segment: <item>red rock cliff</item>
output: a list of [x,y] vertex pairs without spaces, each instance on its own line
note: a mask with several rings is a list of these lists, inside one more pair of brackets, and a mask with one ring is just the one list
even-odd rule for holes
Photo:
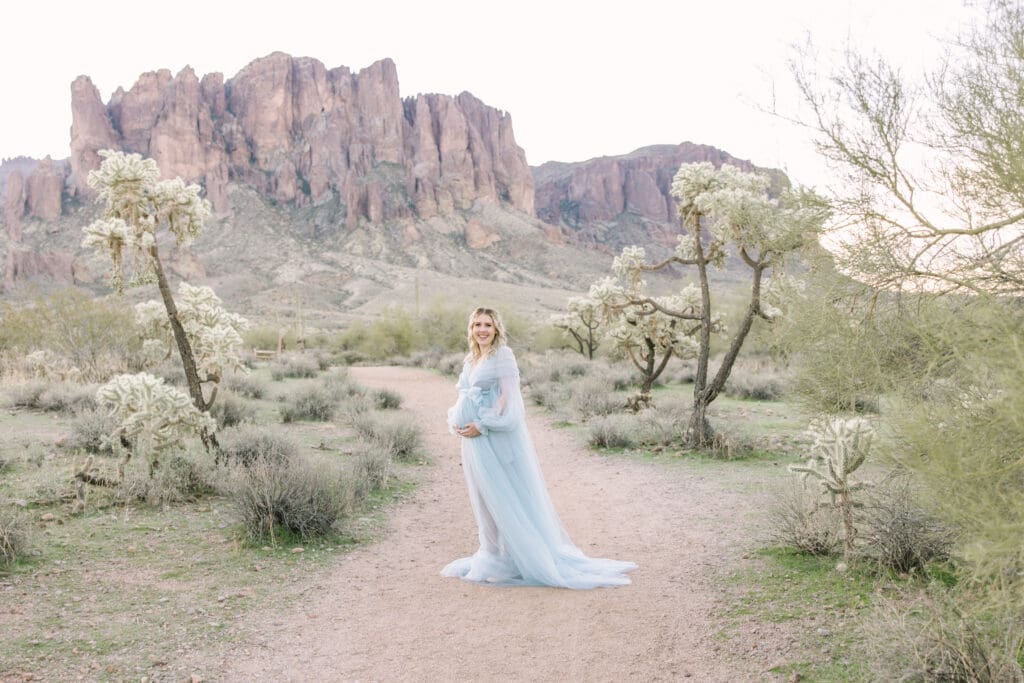
[[346,67],[328,69],[317,60],[275,53],[250,63],[226,83],[220,74],[208,74],[200,81],[189,67],[174,76],[166,70],[143,74],[128,91],[119,89],[105,106],[88,77],[79,77],[72,86],[71,186],[75,192],[89,193],[84,181],[89,170],[98,167],[98,149],[116,147],[154,158],[164,174],[202,183],[216,212],[227,212],[227,181],[243,181],[274,201],[300,204],[325,202],[335,198],[347,205],[349,224],[365,218],[373,222],[412,215],[425,218],[470,206],[476,201],[502,201],[533,214],[533,179],[522,150],[515,142],[510,117],[470,96],[421,95],[401,100],[395,63],[386,58],[354,74]]

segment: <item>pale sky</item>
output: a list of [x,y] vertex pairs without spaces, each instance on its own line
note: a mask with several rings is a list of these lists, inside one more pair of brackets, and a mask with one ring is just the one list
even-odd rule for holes
[[823,171],[802,131],[759,110],[771,103],[772,91],[781,109],[796,106],[786,62],[793,44],[810,35],[817,45],[838,49],[847,40],[888,57],[917,73],[939,53],[935,38],[950,35],[968,16],[961,0],[631,0],[609,4],[598,0],[521,0],[501,4],[479,0],[360,1],[229,2],[184,0],[161,3],[103,0],[22,1],[7,4],[0,15],[5,34],[0,44],[0,156],[68,157],[70,122],[70,83],[80,74],[90,75],[105,102],[119,85],[128,90],[141,73],[167,67],[174,73],[190,64],[199,76],[216,70],[230,78],[249,62],[274,51],[316,58],[330,68],[344,65],[356,71],[385,56],[395,60],[402,97],[424,92],[455,94],[465,90],[512,115],[516,138],[532,166],[551,160],[579,161],[598,156],[623,154],[648,144],[706,143],[763,166],[783,167],[796,181],[815,185]]

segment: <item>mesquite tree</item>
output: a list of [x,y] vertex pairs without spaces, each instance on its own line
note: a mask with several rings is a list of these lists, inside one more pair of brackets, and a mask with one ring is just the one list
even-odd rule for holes
[[[1024,5],[1013,0],[971,2],[971,16],[945,45],[946,55],[918,77],[875,56],[849,49],[833,64],[809,51],[797,55],[792,69],[807,106],[800,118],[814,134],[817,147],[838,177],[829,190],[839,232],[830,260],[820,272],[810,271],[805,302],[786,317],[794,321],[792,353],[814,386],[844,384],[849,393],[884,395],[892,409],[883,414],[889,439],[879,442],[886,454],[914,472],[945,518],[962,530],[959,552],[970,577],[972,603],[1008,606],[1016,618],[1024,612],[1024,474],[1024,331],[1024,22]],[[816,328],[823,318],[835,324]]]
[[[645,291],[628,290],[605,298],[606,306],[649,316],[656,311],[691,325],[698,344],[694,391],[694,403],[686,438],[687,446],[704,447],[712,443],[713,431],[706,417],[707,408],[721,392],[756,317],[771,320],[778,311],[764,302],[764,275],[781,266],[785,257],[800,248],[819,232],[826,215],[821,203],[811,192],[786,190],[774,197],[769,195],[769,178],[763,174],[744,172],[727,164],[716,170],[709,162],[681,166],[672,183],[672,195],[677,198],[683,231],[674,254],[661,262],[651,263],[645,259],[643,250],[626,248],[614,266],[620,278],[637,281],[641,273],[661,270],[673,265],[694,267],[697,277],[697,302],[689,308],[676,308],[648,295]],[[731,337],[723,359],[714,375],[709,375],[711,334],[721,325],[713,306],[709,267],[722,268],[730,251],[735,253],[748,270],[750,288],[746,310]]]
[[[200,413],[207,412],[216,394],[204,397],[203,383],[218,383],[219,376],[206,370],[201,377],[192,340],[186,330],[163,266],[159,249],[160,238],[164,231],[170,233],[179,247],[197,238],[210,212],[209,203],[200,197],[199,185],[187,185],[179,178],[162,181],[155,161],[133,154],[104,150],[99,152],[103,159],[100,168],[89,173],[88,183],[105,203],[104,217],[86,227],[83,247],[92,247],[112,258],[111,285],[121,292],[125,287],[156,282],[158,287],[169,327],[182,362],[191,401]],[[204,425],[200,433],[207,448],[218,446],[213,430]]]
[[563,330],[573,339],[575,350],[592,361],[602,338],[601,329],[603,325],[600,302],[590,297],[571,297],[567,303],[568,313],[553,316],[550,323],[556,327]]

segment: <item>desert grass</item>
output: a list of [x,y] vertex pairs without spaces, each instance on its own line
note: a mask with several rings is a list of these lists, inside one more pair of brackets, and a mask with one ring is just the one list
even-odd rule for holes
[[[212,647],[243,625],[248,611],[288,604],[336,555],[382,534],[387,506],[414,487],[423,454],[410,462],[377,461],[368,473],[364,456],[371,452],[344,421],[277,424],[279,405],[274,395],[250,400],[260,425],[245,423],[220,433],[231,464],[216,467],[197,443],[164,458],[152,481],[141,463],[131,463],[121,487],[90,487],[83,512],[73,513],[74,493],[70,464],[96,449],[106,428],[101,415],[9,407],[0,413],[0,462],[0,524],[17,517],[15,529],[30,531],[30,539],[9,533],[17,560],[0,567],[0,587],[13,611],[4,617],[0,653],[4,674],[30,673],[42,680],[186,679],[192,674],[177,663],[200,642]],[[306,462],[307,483],[333,472],[347,481],[367,480],[359,497],[343,492],[340,506],[319,505],[315,493],[305,499],[314,514],[276,526],[272,539],[249,534],[228,486],[255,459],[272,460],[276,455]],[[118,458],[102,450],[93,454],[97,473],[116,478]],[[318,380],[285,378],[274,389],[288,395]],[[269,364],[259,363],[251,376],[264,383],[269,378]]]

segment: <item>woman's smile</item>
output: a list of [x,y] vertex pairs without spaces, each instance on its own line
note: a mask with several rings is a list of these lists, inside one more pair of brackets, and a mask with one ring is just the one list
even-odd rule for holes
[[495,328],[492,318],[485,314],[480,316],[473,321],[473,333],[479,345],[484,348],[489,347],[493,340],[495,335]]

